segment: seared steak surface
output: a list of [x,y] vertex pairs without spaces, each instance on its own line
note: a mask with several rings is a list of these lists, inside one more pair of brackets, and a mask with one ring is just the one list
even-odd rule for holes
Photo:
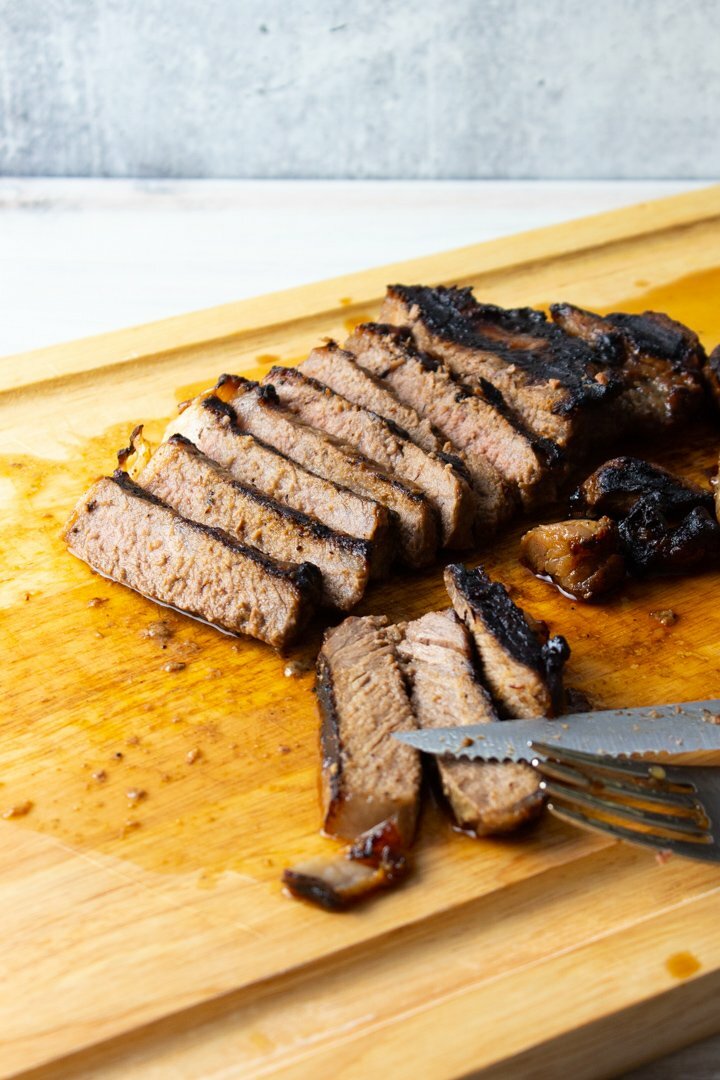
[[414,728],[415,723],[396,649],[400,634],[383,615],[350,618],[327,632],[317,663],[317,699],[321,717],[322,785],[325,831],[331,835],[352,840],[385,821],[394,822],[406,848],[414,835],[419,803],[421,772],[418,752],[392,738],[392,732]]
[[500,582],[493,582],[481,568],[469,571],[459,564],[446,566],[444,577],[447,590],[456,612],[473,636],[481,663],[481,675],[499,708],[510,718],[526,718],[555,715],[563,709],[562,669],[569,654],[567,642],[560,635],[549,639],[544,625],[531,620],[511,599],[505,587]]
[[237,633],[247,634],[278,648],[288,644],[307,621],[320,592],[320,573],[312,564],[294,565],[277,561],[254,548],[241,545],[222,532],[185,519],[130,480],[123,472],[97,481],[76,506],[63,535],[71,552],[89,564],[93,569],[149,597]]
[[187,518],[221,529],[242,543],[249,544],[278,559],[293,562],[312,562],[322,573],[322,596],[324,603],[342,610],[351,609],[362,597],[369,581],[369,542],[333,531],[315,519],[290,508],[233,479],[229,472],[205,455],[183,436],[176,434],[158,448],[138,479],[140,485]]
[[681,513],[700,506],[712,511],[713,503],[712,493],[680,478],[658,465],[636,457],[622,456],[607,461],[592,473],[571,496],[570,505],[574,512],[591,516],[607,515],[618,518],[628,513],[639,499],[651,493],[657,493],[660,497],[662,507],[669,513]]
[[[470,635],[453,610],[430,613],[406,625],[404,638],[398,647],[410,683],[413,708],[419,727],[437,727],[475,724],[498,719],[489,696],[478,680]],[[441,787],[458,825],[478,836],[510,831],[537,815],[542,805],[538,773],[528,766],[512,763],[478,763],[449,758],[436,758]]]
[[560,589],[574,598],[590,601],[602,596],[618,586],[625,576],[625,563],[620,550],[620,539],[616,524],[608,517],[597,519],[578,519],[539,526],[528,531],[521,539],[521,561],[536,575],[549,579]]

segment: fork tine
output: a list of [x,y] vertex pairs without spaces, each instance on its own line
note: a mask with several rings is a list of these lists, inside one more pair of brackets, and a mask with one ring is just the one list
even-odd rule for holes
[[640,845],[671,852],[682,856],[705,861],[720,862],[720,848],[707,833],[701,842],[692,842],[670,839],[653,834],[640,832],[591,817],[551,803],[547,806],[554,815],[570,824],[591,830],[606,833],[616,838]]
[[[531,741],[528,746],[541,757],[536,764],[542,764],[542,758],[550,758],[565,766],[591,769],[594,774],[601,772],[620,781],[633,778],[642,782],[651,783],[656,790],[662,785],[671,786],[688,793],[695,792],[694,785],[686,779],[678,768],[645,761],[623,760],[572,749],[558,745]],[[653,775],[653,770],[657,770],[657,775]]]
[[[543,780],[540,787],[552,798],[557,798],[565,802],[569,802],[591,811],[607,814],[622,821],[650,828],[656,828],[699,838],[707,833],[707,820],[705,816],[702,823],[693,817],[679,817],[675,815],[657,813],[592,794],[549,781]],[[698,805],[697,812],[702,812]]]
[[652,787],[647,787],[634,783],[631,777],[629,783],[621,784],[607,779],[589,768],[582,772],[552,760],[536,759],[535,766],[542,776],[550,780],[586,790],[590,790],[647,805],[660,807],[668,811],[691,813],[699,813],[700,807],[697,796],[689,793],[678,793],[659,784]]

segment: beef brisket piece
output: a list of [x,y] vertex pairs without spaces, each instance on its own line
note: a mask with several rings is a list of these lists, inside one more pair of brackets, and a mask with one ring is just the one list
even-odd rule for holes
[[187,518],[222,530],[242,543],[250,545],[278,559],[294,562],[312,562],[322,573],[322,598],[324,603],[346,611],[358,603],[364,594],[369,578],[369,542],[334,531],[313,518],[282,504],[233,478],[228,471],[205,455],[183,436],[176,434],[159,447],[138,478],[139,485]]
[[566,640],[559,636],[548,639],[545,625],[532,620],[514,603],[503,585],[490,579],[481,567],[469,572],[460,564],[446,566],[444,580],[454,608],[473,636],[481,662],[483,680],[489,688],[498,707],[510,718],[527,718],[556,715],[563,708],[562,668],[570,652]]
[[604,595],[619,585],[625,576],[625,563],[619,548],[620,540],[617,527],[609,517],[597,519],[578,519],[539,526],[528,531],[521,539],[521,562],[539,577],[550,580],[563,592],[579,600],[590,601]]
[[328,911],[341,911],[366,899],[372,894],[395,886],[406,877],[408,866],[403,842],[394,822],[386,821],[365,833],[341,852],[331,857],[316,857],[297,864],[283,872],[283,883],[292,896],[308,901]]
[[411,406],[401,401],[387,384],[361,367],[352,353],[340,347],[337,343],[330,341],[326,345],[314,349],[299,366],[303,373],[318,380],[352,402],[376,413],[401,427],[416,444],[426,451],[443,452],[443,442],[429,422],[421,417]]
[[164,433],[167,440],[175,433],[184,435],[209,457],[228,470],[232,477],[284,505],[314,518],[331,529],[370,542],[371,576],[387,577],[394,553],[394,532],[391,528],[391,515],[386,507],[316,474],[239,428],[232,408],[213,395],[196,399],[173,420]]
[[241,428],[317,474],[349,488],[359,494],[376,500],[394,512],[401,556],[409,567],[417,568],[429,565],[436,554],[438,525],[434,509],[421,490],[409,481],[403,481],[383,471],[349,444],[304,423],[288,409],[282,407],[273,386],[261,386],[237,376],[223,376],[218,384],[217,392],[235,411]]
[[[347,343],[361,365],[386,382],[402,401],[409,403],[465,456],[471,475],[476,477],[481,490],[486,481],[489,464],[520,497],[526,508],[550,500],[556,495],[556,481],[560,468],[560,454],[557,446],[549,440],[532,435],[513,414],[498,391],[486,382],[473,390],[456,378],[446,365],[417,350],[408,331],[378,324],[366,324],[357,328]],[[511,506],[506,491],[501,498]],[[497,491],[497,484],[490,487],[491,495]]]
[[461,548],[470,546],[476,506],[472,490],[452,461],[432,453],[427,453],[410,440],[406,432],[376,413],[354,404],[322,383],[295,368],[273,367],[262,382],[273,387],[281,403],[303,422],[345,442],[387,472],[413,484],[423,492],[440,516],[442,546]]
[[379,321],[410,328],[420,349],[443,361],[457,376],[481,389],[486,381],[495,388],[532,431],[562,446],[600,429],[603,419],[599,408],[620,392],[623,380],[614,370],[617,359],[614,353],[571,336],[547,321],[543,312],[528,308],[506,309],[476,302],[470,289],[390,285]]
[[614,348],[622,363],[622,374],[625,386],[617,402],[625,421],[636,428],[639,423],[652,429],[685,420],[697,410],[703,399],[701,369],[705,359],[705,353],[696,334],[680,323],[661,313],[646,312],[641,315],[614,313],[604,317],[566,303],[551,305],[552,320],[565,331],[597,347]]
[[325,832],[351,841],[384,821],[394,821],[404,847],[408,847],[414,834],[419,802],[421,771],[418,753],[391,737],[393,732],[413,728],[415,723],[396,649],[400,634],[384,616],[351,617],[327,632],[317,663],[317,696],[321,719],[322,783]]
[[697,507],[703,507],[712,512],[713,507],[713,496],[711,492],[678,477],[656,464],[630,456],[621,456],[609,460],[594,471],[571,496],[570,502],[571,510],[575,513],[594,517],[604,515],[618,518],[627,514],[641,497],[651,493],[658,493],[661,498],[661,505],[667,513],[682,513]]
[[702,370],[702,375],[705,386],[715,404],[716,408],[720,408],[720,344],[710,354]]
[[[419,727],[437,727],[475,724],[497,719],[489,696],[478,680],[469,633],[451,609],[427,614],[406,626],[404,639],[398,647],[411,687],[411,699]],[[436,759],[441,784],[458,826],[477,835],[497,834],[510,831],[537,815],[543,803],[537,771],[526,765],[511,763],[481,763],[440,757]]]
[[75,508],[63,535],[71,552],[89,564],[94,570],[148,597],[237,633],[247,634],[280,649],[291,642],[308,619],[320,592],[320,572],[309,563],[294,565],[276,560],[251,547],[243,546],[219,530],[187,520],[129,479],[123,472],[97,480]]

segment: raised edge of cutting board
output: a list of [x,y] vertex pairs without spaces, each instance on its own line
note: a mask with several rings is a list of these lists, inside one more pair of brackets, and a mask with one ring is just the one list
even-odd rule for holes
[[[245,371],[299,359],[317,339],[375,313],[386,282],[396,280],[475,284],[483,298],[509,305],[564,299],[599,308],[636,302],[647,292],[711,270],[720,260],[720,187],[686,195],[0,361],[0,447],[5,467],[0,495],[5,522],[0,607],[6,646],[2,698],[8,704],[0,763],[0,799],[31,798],[35,805],[25,817],[0,821],[2,980],[0,998],[0,1070],[7,1076],[195,1077],[412,1075],[455,1076],[608,1075],[720,1030],[714,997],[720,987],[720,870],[677,860],[661,865],[650,855],[545,822],[529,836],[497,844],[453,836],[437,815],[428,816],[409,885],[348,916],[328,916],[282,898],[276,880],[290,852],[281,835],[266,867],[259,844],[284,829],[298,850],[318,850],[311,678],[285,679],[282,661],[260,646],[242,643],[231,656],[229,640],[178,618],[170,648],[198,645],[170,690],[156,645],[138,637],[136,621],[151,622],[153,607],[89,576],[85,568],[59,554],[53,534],[71,492],[77,495],[135,420],[146,418],[155,432],[185,388],[211,381],[226,366]],[[607,706],[719,693],[717,575],[637,589],[608,609],[574,607],[514,565],[515,531],[483,556],[529,606],[575,645],[571,680]],[[442,602],[439,570],[376,590],[362,609],[414,615]],[[108,837],[109,802],[140,777],[150,794],[136,814],[142,827],[117,840]],[[705,427],[662,452],[697,478],[706,475],[714,431]],[[204,707],[232,728],[205,732],[202,780],[175,757],[200,738],[197,716]],[[647,611],[665,605],[681,611],[677,630],[657,629]],[[107,763],[108,782],[92,780],[119,745],[131,774]],[[45,512],[54,516],[48,532],[31,528]],[[186,700],[194,706],[190,717],[172,715]],[[706,344],[720,328],[708,315]],[[220,866],[235,843],[238,861]],[[28,481],[12,485],[14,465]],[[173,834],[174,813],[186,832]],[[88,611],[88,596],[106,604]]]

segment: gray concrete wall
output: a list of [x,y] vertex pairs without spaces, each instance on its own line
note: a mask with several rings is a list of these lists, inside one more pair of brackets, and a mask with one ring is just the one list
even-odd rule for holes
[[0,0],[0,174],[158,177],[547,178],[710,178],[720,175],[720,1],[711,0],[405,0]]

